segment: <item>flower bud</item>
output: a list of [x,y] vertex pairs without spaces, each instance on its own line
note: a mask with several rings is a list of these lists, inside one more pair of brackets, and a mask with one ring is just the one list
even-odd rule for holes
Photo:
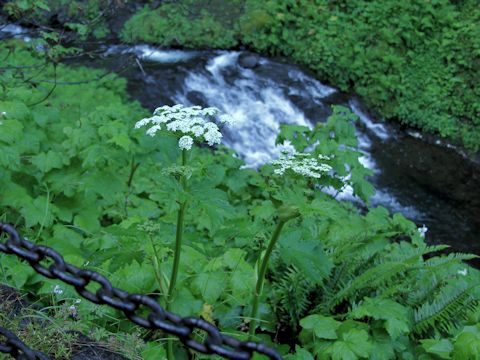
[[297,217],[300,216],[300,212],[297,206],[291,205],[282,205],[278,210],[278,214],[280,221],[285,222],[289,220]]

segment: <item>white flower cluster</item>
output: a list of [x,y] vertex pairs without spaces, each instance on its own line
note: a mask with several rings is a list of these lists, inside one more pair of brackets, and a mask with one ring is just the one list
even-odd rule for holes
[[331,166],[327,164],[318,162],[321,160],[329,160],[330,157],[322,155],[315,157],[310,154],[290,152],[285,151],[280,157],[279,159],[272,161],[271,165],[278,166],[273,172],[278,175],[284,175],[286,171],[290,169],[295,173],[307,177],[316,178],[316,180],[332,170]]
[[[137,122],[135,126],[137,129],[144,126],[151,125],[147,132],[148,135],[153,136],[164,126],[168,131],[177,132],[184,134],[179,140],[179,148],[182,149],[190,150],[193,144],[194,138],[203,139],[211,146],[216,144],[220,144],[222,136],[217,124],[207,119],[218,115],[220,111],[218,108],[210,107],[203,109],[199,106],[185,107],[179,104],[172,107],[168,106],[163,106],[155,109],[152,117],[143,119]],[[234,124],[233,118],[226,114],[223,114],[218,116],[218,121],[223,124]]]

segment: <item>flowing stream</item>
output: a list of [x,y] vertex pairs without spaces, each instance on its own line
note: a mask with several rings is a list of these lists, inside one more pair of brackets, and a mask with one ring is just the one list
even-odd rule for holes
[[[186,105],[214,106],[231,115],[237,120],[237,125],[224,131],[224,144],[234,149],[244,160],[247,167],[258,167],[278,155],[275,141],[281,123],[311,126],[317,122],[324,122],[331,112],[330,106],[337,104],[349,107],[359,118],[356,127],[363,164],[373,170],[374,174],[370,179],[377,190],[371,201],[371,206],[383,206],[392,212],[400,212],[421,226],[426,225],[429,229],[426,236],[427,242],[450,244],[455,251],[480,253],[480,165],[463,156],[460,150],[433,137],[426,137],[415,131],[402,129],[398,126],[381,122],[369,113],[354,95],[341,93],[334,88],[321,83],[305,70],[281,60],[272,60],[252,54],[230,51],[197,51],[161,50],[143,45],[131,47],[116,45],[105,46],[101,59],[82,58],[75,63],[114,70],[122,67],[121,76],[127,78],[129,95],[151,110],[161,105],[171,105],[179,103]],[[348,188],[339,196],[340,200],[359,202]],[[130,61],[133,54],[136,61]],[[20,31],[16,28],[9,31]]]

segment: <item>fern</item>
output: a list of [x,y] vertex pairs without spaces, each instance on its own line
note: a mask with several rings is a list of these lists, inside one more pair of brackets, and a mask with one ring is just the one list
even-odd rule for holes
[[469,311],[473,311],[475,307],[478,303],[478,299],[473,296],[473,290],[480,285],[479,283],[471,285],[465,282],[454,284],[450,284],[444,287],[440,293],[435,298],[432,302],[424,304],[414,311],[414,332],[420,334],[424,334],[433,329],[439,330],[445,333],[450,333],[452,329],[458,328],[459,321],[465,318]]
[[438,289],[439,289],[446,285],[444,281],[440,281],[436,274],[430,274],[427,278],[417,281],[416,288],[409,292],[406,299],[406,303],[410,306],[414,307],[427,302],[429,298],[431,298],[433,294],[437,293]]
[[425,267],[429,268],[429,270],[441,269],[445,269],[448,265],[457,264],[461,264],[463,261],[478,258],[478,256],[473,254],[457,253],[451,253],[445,256],[434,257],[425,261]]
[[326,308],[330,310],[343,301],[356,295],[362,290],[369,288],[375,288],[387,282],[395,276],[407,269],[407,265],[403,263],[387,262],[371,268],[349,282],[336,294],[328,301]]
[[274,283],[274,292],[282,321],[288,322],[295,332],[298,324],[300,320],[306,313],[310,304],[309,297],[309,293],[313,290],[313,286],[309,284],[301,272],[300,272],[293,266],[289,266],[278,282]]

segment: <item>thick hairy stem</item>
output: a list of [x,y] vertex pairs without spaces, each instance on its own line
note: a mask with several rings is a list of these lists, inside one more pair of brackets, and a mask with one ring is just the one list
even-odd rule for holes
[[[184,220],[186,207],[186,201],[182,201],[180,205],[177,216],[176,239],[175,243],[174,256],[173,267],[171,275],[167,297],[166,306],[167,311],[170,311],[176,284],[180,262],[181,248],[183,233]],[[173,340],[168,340],[167,349],[167,354],[168,360],[174,360],[173,344]],[[187,150],[183,149],[182,152],[182,166],[186,166],[187,160]],[[185,176],[181,176],[180,182],[182,186],[184,191],[186,190],[186,180]]]
[[275,245],[279,237],[283,227],[286,221],[280,220],[271,238],[264,256],[262,260],[259,272],[255,290],[253,298],[252,307],[251,317],[249,329],[249,339],[251,339],[255,333],[255,330],[257,325],[257,321],[259,301],[263,288],[264,281],[269,259]]

